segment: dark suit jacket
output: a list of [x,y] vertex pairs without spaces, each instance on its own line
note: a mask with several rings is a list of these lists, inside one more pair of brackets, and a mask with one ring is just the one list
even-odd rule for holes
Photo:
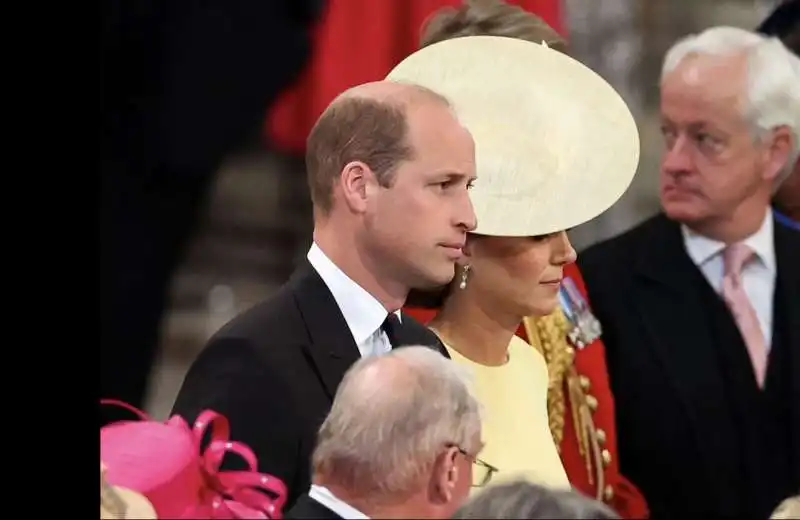
[[294,506],[286,512],[284,518],[289,519],[306,520],[312,520],[316,519],[325,520],[330,520],[343,518],[336,513],[318,502],[305,493],[299,497]]
[[[205,409],[211,409],[226,416],[230,422],[232,439],[246,443],[257,454],[260,470],[281,479],[289,488],[288,509],[310,486],[310,459],[319,427],[329,411],[337,388],[345,372],[360,356],[347,324],[327,286],[310,264],[305,262],[287,283],[270,299],[236,317],[215,335],[192,365],[181,388],[172,412],[192,421]],[[405,315],[396,334],[399,345],[420,344],[430,346],[448,355],[435,334]]]
[[592,306],[602,324],[611,386],[616,402],[620,469],[645,493],[653,518],[738,517],[766,518],[779,500],[800,490],[800,271],[800,233],[775,222],[774,241],[777,263],[773,319],[773,336],[765,391],[757,387],[742,338],[728,309],[686,253],[679,225],[660,214],[624,234],[594,246],[579,256],[579,266],[584,276]]

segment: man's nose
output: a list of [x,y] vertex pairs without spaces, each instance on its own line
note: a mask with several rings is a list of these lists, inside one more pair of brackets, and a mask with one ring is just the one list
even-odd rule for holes
[[457,204],[456,213],[456,225],[468,232],[475,230],[477,226],[477,218],[474,211],[474,207],[467,191],[465,191],[463,197],[462,196]]
[[662,160],[662,171],[671,174],[678,174],[687,172],[692,169],[692,161],[687,139],[683,136],[679,136],[672,145],[665,150]]

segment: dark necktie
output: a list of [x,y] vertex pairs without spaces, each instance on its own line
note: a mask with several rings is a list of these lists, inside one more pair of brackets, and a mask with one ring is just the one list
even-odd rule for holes
[[397,336],[399,329],[401,325],[398,317],[394,312],[390,312],[382,324],[381,329],[386,335],[393,349],[394,348],[399,346]]

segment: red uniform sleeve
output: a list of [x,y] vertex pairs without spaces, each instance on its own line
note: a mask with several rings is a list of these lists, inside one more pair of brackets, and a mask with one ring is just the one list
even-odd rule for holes
[[[616,431],[615,424],[615,405],[609,382],[605,358],[605,347],[601,337],[584,348],[575,350],[575,367],[578,374],[583,377],[582,382],[590,402],[594,404],[593,419],[597,435],[603,449],[602,456],[605,484],[600,493],[602,499],[610,505],[624,518],[640,519],[648,517],[648,509],[644,497],[634,485],[622,476],[619,469]],[[561,449],[562,462],[573,485],[589,496],[597,496],[598,492],[596,484],[589,481],[585,460],[579,450],[572,413],[568,401],[565,416],[565,429]],[[584,298],[588,299],[584,281],[576,264],[569,264],[565,269],[564,275],[573,279]]]

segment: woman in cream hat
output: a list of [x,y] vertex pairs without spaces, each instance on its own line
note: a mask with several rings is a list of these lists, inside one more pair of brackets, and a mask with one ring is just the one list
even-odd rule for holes
[[[568,56],[539,44],[510,38],[486,36],[470,36],[443,41],[421,49],[399,64],[389,75],[388,80],[421,84],[446,96],[475,139],[478,179],[471,194],[479,226],[466,240],[455,279],[446,292],[441,311],[430,324],[457,363],[468,366],[475,374],[477,391],[485,408],[483,459],[497,469],[493,482],[520,478],[553,487],[570,487],[550,431],[547,410],[548,369],[543,357],[514,334],[525,316],[551,314],[557,307],[563,268],[577,256],[564,231],[600,215],[626,191],[638,165],[639,139],[634,119],[618,94],[594,72]],[[481,467],[475,467],[475,481],[485,480]]]

